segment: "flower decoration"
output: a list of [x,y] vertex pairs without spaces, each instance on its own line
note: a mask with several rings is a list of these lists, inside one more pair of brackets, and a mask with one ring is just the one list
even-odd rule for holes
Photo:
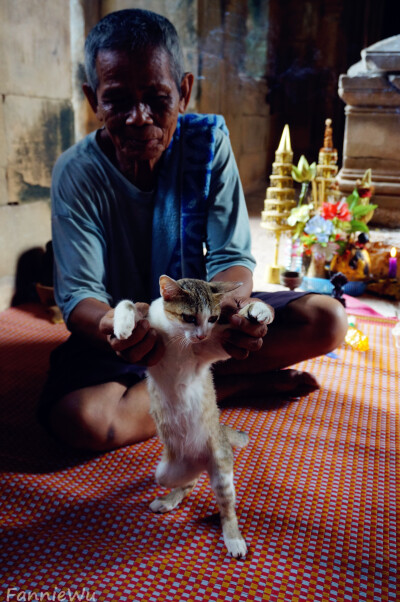
[[305,229],[304,228],[304,224],[310,219],[311,214],[313,210],[313,204],[307,204],[303,205],[300,205],[291,210],[291,213],[288,219],[288,223],[291,227],[296,226],[297,223],[301,224],[301,230]]
[[316,212],[312,204],[300,204],[292,210],[287,223],[294,228],[293,239],[299,239],[303,244],[308,255],[316,244],[326,248],[330,252],[336,252],[341,255],[345,252],[346,248],[356,235],[356,233],[363,232],[367,233],[369,229],[363,218],[373,212],[377,205],[365,204],[365,199],[360,197],[356,188],[347,198],[343,198],[337,201],[331,198],[328,202],[324,202]]
[[316,237],[316,242],[323,243],[329,242],[331,235],[333,231],[333,223],[319,215],[315,215],[315,216],[311,218],[303,230],[309,235]]
[[321,214],[324,219],[329,220],[333,220],[335,217],[342,221],[351,221],[352,217],[352,214],[349,208],[349,206],[346,200],[342,199],[340,202],[336,203],[328,202],[324,202],[321,207]]
[[293,179],[301,184],[301,190],[299,198],[299,205],[302,205],[302,203],[306,197],[308,190],[310,182],[313,182],[315,179],[317,171],[317,167],[314,161],[310,166],[305,156],[301,155],[300,159],[297,166],[292,165],[292,175]]
[[308,183],[314,179],[316,175],[316,164],[314,161],[310,166],[305,156],[301,155],[299,162],[297,167],[293,165],[292,168],[292,176],[297,182],[302,183]]

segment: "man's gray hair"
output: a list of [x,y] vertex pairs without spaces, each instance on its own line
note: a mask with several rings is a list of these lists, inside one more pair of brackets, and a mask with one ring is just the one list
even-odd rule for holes
[[176,29],[168,19],[151,11],[138,9],[127,9],[114,12],[107,15],[96,24],[90,32],[85,43],[85,67],[87,80],[93,91],[96,91],[98,84],[98,77],[96,69],[96,59],[100,50],[119,50],[134,53],[153,48],[160,48],[166,51],[170,58],[171,73],[176,83],[179,93],[182,79],[184,75],[184,67],[182,50]]

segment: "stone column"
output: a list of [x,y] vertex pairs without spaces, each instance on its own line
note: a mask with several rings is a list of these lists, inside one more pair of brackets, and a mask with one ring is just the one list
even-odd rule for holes
[[400,227],[400,34],[379,42],[361,52],[362,60],[351,67],[346,75],[341,75],[339,81],[339,94],[346,104],[346,122],[343,153],[343,166],[338,175],[340,190],[347,193],[353,189],[357,179],[361,179],[366,169],[372,168],[372,180],[375,190],[372,201],[379,205],[374,215],[372,224],[387,227]]

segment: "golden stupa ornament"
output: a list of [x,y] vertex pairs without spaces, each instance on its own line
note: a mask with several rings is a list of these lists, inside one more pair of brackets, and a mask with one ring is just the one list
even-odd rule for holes
[[268,282],[276,284],[280,282],[280,276],[281,266],[278,265],[279,247],[281,233],[292,230],[287,221],[291,211],[296,205],[294,184],[293,186],[292,169],[293,154],[291,146],[289,127],[286,123],[283,131],[279,146],[275,154],[275,161],[272,165],[272,173],[270,177],[270,186],[266,191],[266,198],[264,202],[264,209],[261,214],[261,226],[274,235],[275,252],[274,265],[267,266],[267,273],[266,277]]
[[326,119],[325,124],[325,129],[323,147],[320,149],[318,157],[317,172],[315,180],[315,186],[313,190],[313,197],[315,209],[321,207],[322,203],[327,201],[329,196],[339,196],[338,188],[335,183],[335,178],[338,172],[338,168],[337,164],[338,156],[337,150],[333,146],[333,140],[332,119]]

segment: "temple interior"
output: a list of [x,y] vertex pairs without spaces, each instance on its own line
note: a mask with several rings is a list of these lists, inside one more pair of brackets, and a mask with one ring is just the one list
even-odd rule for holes
[[[0,600],[83,600],[111,602],[263,602],[394,602],[399,599],[400,503],[400,0],[0,0],[0,545]],[[95,288],[115,303],[117,295],[105,290],[108,244],[102,230],[100,246],[86,244],[94,219],[76,242],[85,275],[80,281],[66,268],[70,280],[89,306],[78,321],[74,368],[63,363],[52,383],[74,385],[52,401],[64,401],[60,413],[48,410],[47,423],[39,424],[37,409],[48,373],[61,344],[72,339],[54,299],[50,192],[53,167],[59,155],[99,127],[84,95],[84,41],[91,28],[109,12],[132,7],[159,12],[175,24],[182,43],[186,69],[196,76],[188,112],[222,114],[228,127],[250,219],[255,291],[305,290],[333,296],[344,304],[347,316],[332,299],[308,295],[284,309],[266,335],[263,349],[272,353],[257,356],[247,320],[241,318],[248,361],[244,370],[230,361],[223,385],[231,398],[221,412],[221,423],[250,435],[249,446],[235,450],[235,480],[227,468],[214,481],[214,489],[227,495],[218,508],[205,474],[178,510],[158,515],[148,509],[156,490],[156,464],[170,460],[157,437],[131,428],[138,415],[149,417],[138,374],[108,375],[108,363],[139,368],[131,356],[111,352],[102,364],[92,350],[120,344],[112,330],[109,305],[90,296]],[[207,453],[215,445],[200,420],[202,403],[210,393],[215,372],[193,397],[193,380],[176,380],[186,368],[183,353],[168,373],[168,388],[190,399],[186,407],[171,405],[175,421],[169,430],[191,450],[173,455],[173,488],[186,496],[197,482],[196,461],[209,469],[229,462],[230,449],[218,448],[213,461]],[[160,256],[171,239],[175,245],[169,266],[178,273],[194,239],[195,257],[204,268],[205,229],[184,229],[183,177],[162,196],[156,187],[137,190],[158,199],[164,219],[176,199],[181,229],[159,228]],[[249,551],[229,558],[221,532],[219,510],[232,520],[231,504],[236,502],[238,518]],[[137,272],[131,267],[142,253],[142,240],[125,263],[115,261],[107,276]],[[222,232],[247,237],[247,226],[229,229],[225,222],[246,224],[245,210],[235,222],[222,202]],[[178,343],[201,374],[200,350],[176,335],[165,346]],[[89,357],[96,373],[93,387],[74,379],[80,371],[86,378]],[[115,449],[115,424],[135,438]],[[158,284],[158,273],[142,261],[140,278]],[[118,227],[138,225],[137,212],[129,221],[115,203]],[[173,318],[199,326],[199,317],[180,308]],[[51,425],[76,437],[77,450],[51,431]],[[118,160],[108,166],[125,185],[130,183]],[[125,125],[139,103],[136,97],[121,113]],[[236,207],[242,200],[235,170],[231,170]],[[141,203],[149,231],[155,221],[147,203]],[[188,165],[200,146],[184,158],[181,144],[178,165]],[[218,315],[196,310],[209,328]],[[106,239],[134,241],[143,231],[137,226],[134,234]],[[227,538],[234,550],[241,543],[234,529]],[[191,470],[191,483],[184,482],[180,462]],[[63,236],[62,250],[73,248],[73,237]],[[158,347],[142,352],[142,368]],[[104,446],[94,446],[96,431],[102,431]],[[219,245],[215,256],[230,256],[226,246]],[[109,202],[115,191],[110,185],[103,197]],[[103,275],[90,280],[94,264]],[[76,258],[63,266],[82,267]],[[189,422],[194,423],[193,436],[186,434]],[[292,363],[292,350],[303,353]],[[91,344],[81,345],[87,334]]]
[[[348,194],[367,169],[371,169],[374,198],[378,205],[371,226],[392,230],[388,244],[393,244],[394,230],[400,226],[400,160],[398,146],[400,127],[399,39],[400,5],[392,0],[334,0],[268,0],[190,1],[142,0],[133,4],[165,14],[176,26],[182,41],[187,69],[194,73],[196,80],[189,111],[222,114],[226,119],[251,218],[260,221],[276,151],[285,125],[289,126],[294,165],[304,154],[310,164],[317,159],[323,140],[326,119],[332,119],[333,145],[337,152],[337,179],[342,194]],[[0,259],[0,306],[3,310],[10,305],[15,291],[15,282],[20,256],[32,249],[43,248],[50,239],[50,187],[52,166],[61,152],[98,126],[82,94],[81,85],[85,78],[83,64],[83,43],[88,30],[106,13],[131,6],[128,0],[72,0],[60,3],[42,0],[25,16],[23,0],[4,3],[1,8],[0,41],[3,60],[0,69],[1,102],[0,110],[0,237],[2,252]],[[262,262],[268,246],[267,242],[256,253]],[[253,226],[257,242],[263,234]]]

